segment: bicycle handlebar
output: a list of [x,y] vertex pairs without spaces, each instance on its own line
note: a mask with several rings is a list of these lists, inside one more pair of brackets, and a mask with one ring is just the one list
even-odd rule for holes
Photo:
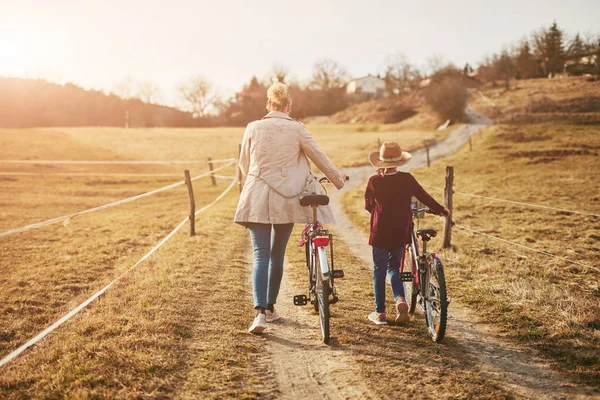
[[[319,183],[331,183],[331,182],[328,178],[324,176],[325,177],[323,177],[319,179]],[[347,175],[345,180],[348,181],[350,180],[350,177],[348,176]]]

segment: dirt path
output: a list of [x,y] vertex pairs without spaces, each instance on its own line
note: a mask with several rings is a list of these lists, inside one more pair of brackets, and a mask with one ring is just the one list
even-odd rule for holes
[[[597,398],[592,389],[582,388],[570,383],[559,374],[553,371],[532,351],[523,348],[504,338],[490,326],[482,324],[476,314],[461,305],[458,301],[454,300],[450,307],[447,336],[455,339],[457,345],[468,350],[469,354],[479,361],[480,368],[485,374],[502,382],[520,398],[529,399],[584,399]],[[366,236],[356,228],[342,210],[341,199],[344,192],[364,183],[373,172],[373,167],[362,167],[344,170],[352,177],[350,182],[342,191],[329,191],[336,220],[336,233],[352,250],[355,256],[368,265],[372,263],[370,247]],[[430,156],[432,160],[454,152],[468,140],[469,136],[488,124],[490,120],[470,109],[469,115],[475,123],[463,126],[454,131],[444,140],[430,150]],[[424,151],[416,151],[410,164],[401,169],[407,171],[427,165]]]
[[[277,312],[283,316],[281,320],[268,324],[268,328],[263,335],[271,366],[269,371],[276,381],[275,397],[279,399],[368,399],[377,398],[370,391],[367,385],[362,381],[356,367],[348,356],[347,351],[328,346],[322,343],[318,318],[316,314],[307,313],[306,308],[294,306],[291,300],[296,293],[289,280],[284,277],[280,290]],[[248,264],[252,265],[251,254],[248,254]]]
[[[362,381],[358,369],[352,358],[352,352],[323,345],[321,341],[318,318],[301,307],[296,307],[289,301],[282,301],[277,304],[279,314],[284,316],[281,321],[270,324],[264,338],[272,367],[270,371],[276,382],[276,397],[289,399],[306,398],[341,399],[378,398],[370,389],[371,383]],[[447,335],[450,339],[444,345],[468,349],[469,357],[476,359],[482,372],[491,379],[500,381],[519,398],[530,399],[593,399],[593,391],[579,388],[563,379],[560,375],[549,368],[532,351],[527,351],[502,337],[489,326],[481,323],[476,315],[454,300],[450,308],[449,329]],[[353,178],[343,191],[329,191],[337,222],[335,231],[339,236],[368,267],[372,263],[366,237],[352,223],[342,210],[341,197],[345,191],[365,182],[374,170],[370,167],[360,167],[345,170]],[[473,134],[492,122],[484,116],[470,109],[468,113],[473,123],[462,126],[452,132],[446,139],[430,149],[430,158],[436,159],[455,152]],[[280,299],[290,299],[296,294],[289,279],[283,279],[280,295]],[[410,169],[421,167],[426,164],[425,151],[414,151]]]

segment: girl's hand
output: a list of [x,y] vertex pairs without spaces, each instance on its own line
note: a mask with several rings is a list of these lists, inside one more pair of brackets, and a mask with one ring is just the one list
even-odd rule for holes
[[450,211],[446,208],[444,208],[444,210],[440,212],[440,215],[445,217],[449,217],[450,215]]

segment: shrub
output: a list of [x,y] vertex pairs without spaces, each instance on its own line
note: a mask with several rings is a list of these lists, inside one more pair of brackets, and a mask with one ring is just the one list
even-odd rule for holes
[[425,94],[425,99],[434,112],[443,120],[461,121],[465,120],[465,110],[467,105],[468,93],[457,78],[448,77],[438,82],[433,82]]

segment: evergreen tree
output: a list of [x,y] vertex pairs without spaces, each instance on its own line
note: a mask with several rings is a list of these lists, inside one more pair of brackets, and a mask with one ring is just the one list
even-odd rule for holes
[[546,69],[549,76],[554,76],[564,70],[565,52],[563,44],[563,32],[558,27],[556,22],[554,22],[544,37],[544,43],[546,58],[545,62],[546,64]]
[[584,44],[578,32],[575,37],[571,43],[568,50],[568,58],[573,59],[577,61],[583,56],[585,55],[585,51]]
[[539,77],[539,70],[537,62],[534,56],[531,51],[531,48],[528,41],[524,40],[519,48],[515,61],[515,74],[518,79],[528,79],[532,78]]

